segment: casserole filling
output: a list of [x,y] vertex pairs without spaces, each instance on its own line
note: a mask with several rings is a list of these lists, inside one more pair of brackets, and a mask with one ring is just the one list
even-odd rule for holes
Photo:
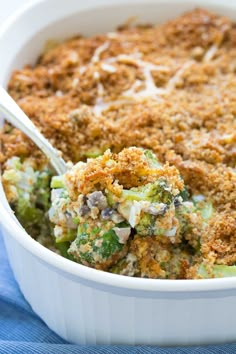
[[[89,38],[79,36],[60,43],[50,42],[34,67],[28,66],[13,73],[8,88],[11,95],[45,135],[62,153],[64,158],[76,165],[65,176],[52,178],[53,174],[45,159],[33,144],[20,132],[8,124],[4,125],[1,135],[2,148],[1,159],[4,168],[3,181],[7,196],[20,221],[32,237],[45,245],[82,264],[116,273],[142,277],[183,279],[234,275],[234,266],[236,262],[236,146],[236,100],[235,96],[236,88],[235,64],[236,60],[236,27],[229,19],[198,9],[158,26],[144,25],[140,26],[128,25],[121,26],[117,31]],[[97,185],[92,182],[88,170],[97,167]],[[141,177],[139,169],[142,161],[146,166]],[[75,187],[72,181],[79,181],[80,185]],[[130,175],[125,174],[132,168]]]

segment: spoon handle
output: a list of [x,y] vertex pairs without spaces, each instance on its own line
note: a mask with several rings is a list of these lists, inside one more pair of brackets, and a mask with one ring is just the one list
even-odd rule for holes
[[50,143],[39,131],[33,123],[21,109],[6,91],[5,89],[0,86],[0,110],[4,115],[7,121],[20,130],[34,142],[39,148],[47,157],[57,173],[60,174],[64,174],[67,169],[65,161],[60,157],[58,152]]

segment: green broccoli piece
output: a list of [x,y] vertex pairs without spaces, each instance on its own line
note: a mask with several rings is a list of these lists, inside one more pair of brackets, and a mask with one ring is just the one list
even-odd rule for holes
[[63,180],[63,176],[53,176],[51,182],[51,188],[55,189],[60,188],[65,188],[65,186]]
[[122,192],[122,198],[124,198],[126,200],[134,200],[138,201],[147,200],[147,195],[141,191],[141,189],[136,188],[132,188],[128,190],[124,189]]
[[75,240],[76,236],[76,230],[72,229],[66,229],[68,230],[64,230],[66,231],[62,233],[63,234],[55,238],[56,243],[58,243],[71,242]]
[[192,203],[192,207],[189,207],[184,204],[182,204],[177,208],[176,209],[176,217],[178,218],[180,225],[180,231],[182,235],[191,230],[191,226],[189,223],[189,214],[196,212],[196,209],[194,205]]
[[126,258],[124,258],[119,261],[113,266],[109,269],[109,272],[116,274],[121,274],[122,270],[126,268],[127,267],[127,263]]
[[214,213],[214,209],[212,203],[204,199],[206,198],[202,195],[193,195],[192,198],[194,204],[196,208],[197,211],[198,209],[201,213],[203,219],[206,223],[209,219],[211,219]]
[[188,200],[190,196],[186,186],[184,186],[184,189],[177,195],[177,199],[179,197],[181,197],[183,201],[187,201]]
[[[86,263],[94,267],[97,263],[100,264],[106,263],[108,261],[112,261],[112,257],[120,254],[124,248],[124,244],[120,243],[117,234],[112,228],[105,232],[102,231],[102,228],[96,227],[90,228],[88,224],[81,224],[78,228],[77,235],[76,239],[71,245],[68,251],[76,260],[82,263]],[[123,223],[115,225],[120,228],[123,227],[127,227],[127,224]]]
[[16,215],[19,221],[26,230],[33,238],[37,238],[40,235],[45,235],[50,234],[50,224],[45,211],[36,207],[33,206],[30,200],[27,200],[21,196],[20,196],[17,202],[15,202],[14,207]]
[[158,217],[147,213],[144,213],[139,222],[135,227],[137,234],[141,236],[162,236],[167,235],[167,234],[172,232],[172,230],[170,230],[158,227],[156,223]]
[[203,221],[207,221],[212,218],[214,211],[212,204],[213,203],[207,202],[205,202],[202,207],[199,208],[199,209],[201,212],[202,218],[205,220]]
[[7,161],[7,167],[3,175],[3,181],[15,189],[15,197],[11,204],[15,212],[17,217],[22,225],[33,238],[37,238],[41,236],[50,235],[51,231],[50,223],[47,214],[50,204],[50,181],[52,174],[50,170],[46,168],[41,171],[36,171],[32,166],[30,160],[21,161],[19,157],[13,157]]
[[144,214],[135,228],[138,234],[142,236],[146,236],[148,235],[152,236],[153,235],[157,235],[158,230],[155,227],[156,216],[146,213],[144,213]]
[[101,156],[103,154],[103,150],[96,148],[92,148],[94,149],[91,149],[84,153],[84,156],[88,158],[95,158]]
[[171,190],[164,179],[160,178],[159,180],[153,183],[149,183],[143,186],[138,187],[134,187],[128,190],[123,189],[122,193],[122,197],[127,200],[145,201],[156,202],[167,204],[171,204],[174,199],[174,195],[171,192]]
[[107,200],[109,206],[112,207],[115,205],[115,201],[114,196],[110,191],[105,191],[105,193]]
[[111,267],[110,266],[109,272],[116,274],[120,274],[132,276],[140,276],[139,271],[137,268],[137,257],[130,253],[125,256],[125,257],[121,259],[117,262]]
[[50,189],[49,187],[52,174],[50,170],[49,169],[45,169],[45,170],[39,173],[38,178],[34,187],[34,190],[37,192],[36,201],[35,203],[38,208],[42,208],[45,212],[46,211],[50,208]]
[[145,149],[144,154],[151,168],[160,168],[161,166],[161,165],[158,161],[155,154],[150,150],[146,150]]
[[215,277],[213,278],[228,277],[235,277],[236,275],[236,266],[217,265],[215,265],[212,267],[212,271],[209,272],[204,264],[201,264],[199,268],[198,273],[201,277],[206,278],[210,278]]
[[164,179],[160,178],[157,182],[156,181],[150,189],[148,195],[150,199],[148,199],[152,202],[160,202],[168,205],[172,203],[174,199],[174,195],[172,194],[171,189],[168,185]]
[[165,213],[173,204],[175,200],[175,196],[173,194],[171,189],[163,178],[159,178],[156,182],[147,184],[143,186],[131,188],[130,190],[122,190],[122,202],[118,206],[118,210],[121,214],[126,220],[130,220],[130,215],[131,209],[134,201],[138,202],[142,202],[142,201],[151,203],[150,207],[155,208],[155,204],[162,205],[163,209],[159,214],[153,214],[146,211],[142,213],[141,218],[138,223],[135,227],[137,233],[142,236],[151,235],[164,235],[172,230],[165,230],[157,227],[156,222],[158,218],[163,217]]
[[115,252],[119,252],[122,250],[123,246],[119,241],[118,237],[115,232],[115,231],[111,229],[107,232],[103,234],[101,238],[102,242],[101,247],[96,248],[96,250],[100,256],[104,259],[107,259],[115,254],[117,253]]
[[56,247],[60,253],[63,257],[71,260],[74,260],[73,256],[68,253],[68,250],[70,246],[70,242],[60,242],[62,243],[58,243],[57,242]]

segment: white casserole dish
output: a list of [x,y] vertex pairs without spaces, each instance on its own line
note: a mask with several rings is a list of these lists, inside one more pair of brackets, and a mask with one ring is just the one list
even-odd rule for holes
[[[158,280],[131,278],[95,270],[69,261],[45,248],[32,239],[17,222],[6,200],[0,183],[0,220],[10,262],[16,278],[24,295],[34,310],[52,330],[70,342],[84,344],[121,344],[176,345],[199,344],[231,342],[236,340],[236,278],[201,280]],[[131,16],[137,15],[141,21],[156,23],[163,22],[195,7],[203,7],[229,17],[236,21],[236,3],[219,0],[94,0],[79,1],[75,0],[39,0],[27,6],[10,19],[0,32],[0,83],[6,85],[11,72],[14,68],[20,68],[27,63],[33,63],[42,50],[44,44],[47,39],[56,38],[62,39],[77,33],[88,35],[112,30]]]

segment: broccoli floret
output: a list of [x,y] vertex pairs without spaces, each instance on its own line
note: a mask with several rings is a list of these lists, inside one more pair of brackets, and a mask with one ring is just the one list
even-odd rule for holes
[[169,187],[164,179],[160,178],[159,180],[153,183],[149,183],[143,186],[131,188],[132,189],[126,190],[124,189],[122,193],[122,197],[127,200],[133,200],[142,201],[140,200],[146,201],[163,203],[167,204],[171,204],[174,198],[174,196],[171,192],[171,188]]
[[36,238],[40,235],[44,235],[49,233],[50,226],[44,210],[38,208],[33,206],[30,200],[27,200],[21,196],[20,196],[18,200],[14,205],[15,212],[17,217],[19,221],[30,235],[34,238]]
[[135,201],[147,200],[147,195],[139,188],[132,188],[128,190],[123,189],[122,194],[123,199],[128,200],[137,200]]
[[131,276],[140,276],[140,273],[138,268],[137,267],[137,259],[135,255],[131,253],[128,253],[125,257],[121,259],[114,265],[109,269],[109,272],[116,274],[121,274]]
[[[50,203],[50,181],[52,174],[50,170],[46,168],[40,171],[34,169],[30,160],[26,160],[22,163],[19,157],[13,157],[7,162],[5,171],[2,178],[5,187],[7,191],[10,191],[10,202],[20,222],[26,230],[32,237],[37,238],[41,236],[50,235],[51,231],[51,228],[47,213]],[[11,191],[13,192],[11,196]]]
[[197,210],[201,212],[201,215],[204,221],[206,222],[210,219],[211,219],[214,213],[214,209],[212,203],[204,199],[206,198],[202,195],[193,195],[192,198],[194,205],[196,209]]
[[70,242],[60,242],[62,243],[58,243],[57,242],[56,247],[62,256],[68,259],[73,260],[74,260],[73,256],[68,253],[68,250],[70,246]]
[[144,154],[151,168],[157,168],[161,167],[161,165],[157,160],[156,155],[150,150],[146,150],[145,149]]
[[208,202],[204,202],[206,203],[203,203],[202,207],[199,207],[199,209],[201,212],[202,218],[205,220],[203,221],[207,221],[212,218],[214,211],[212,204],[213,203]]
[[208,270],[204,264],[201,264],[199,268],[198,273],[201,277],[206,278],[211,278],[230,277],[235,277],[236,275],[236,266],[217,265],[212,266],[212,270]]
[[51,188],[57,189],[58,188],[65,188],[65,186],[63,180],[63,176],[53,176],[52,180],[51,181]]
[[55,238],[56,243],[59,244],[57,243],[71,242],[75,240],[76,236],[76,230],[74,229],[63,229],[61,233],[61,234],[56,237]]
[[163,217],[167,210],[170,208],[174,201],[175,197],[172,193],[165,180],[161,178],[159,180],[153,183],[149,183],[145,185],[140,187],[132,188],[129,190],[123,190],[122,195],[122,202],[118,206],[118,210],[125,219],[129,222],[132,227],[135,227],[136,232],[141,235],[155,235],[164,234],[169,230],[162,230],[156,226],[156,221],[158,217]]
[[144,213],[139,222],[136,226],[135,228],[138,234],[142,236],[152,235],[156,235],[158,230],[156,230],[155,225],[156,217],[150,214]]
[[103,153],[103,151],[102,150],[97,148],[92,148],[94,149],[91,149],[84,153],[84,156],[88,158],[95,158],[102,155]]
[[123,246],[119,241],[118,237],[115,232],[114,230],[109,230],[109,231],[103,234],[101,238],[102,242],[101,247],[98,247],[96,250],[100,256],[104,259],[107,259],[113,256],[116,252],[120,252],[122,250]]
[[140,219],[139,223],[136,225],[135,229],[140,236],[165,236],[163,235],[170,236],[174,236],[176,230],[174,229],[167,229],[159,227],[157,222],[158,218],[158,216],[151,215],[147,213],[144,213]]
[[115,203],[114,195],[109,191],[105,191],[106,199],[107,197],[107,202],[110,207],[113,207],[114,206],[116,202]]
[[[35,205],[37,206],[35,207],[41,208],[45,211],[47,211],[50,207],[50,190],[49,185],[50,187],[50,182],[52,174],[50,170],[49,169],[45,169],[45,170],[39,173],[38,178],[35,185],[34,190],[37,191],[37,195]],[[46,194],[45,192],[46,190]]]
[[173,202],[174,196],[171,191],[171,189],[168,185],[164,179],[159,179],[158,181],[153,184],[150,188],[148,195],[150,199],[148,199],[152,202],[157,202],[166,204],[170,204]]
[[[114,256],[116,260],[123,256],[122,250],[124,249],[125,244],[121,243],[115,231],[115,227],[103,233],[103,228],[99,227],[95,227],[91,228],[86,222],[78,227],[77,236],[75,240],[71,245],[68,251],[68,253],[72,255],[79,262],[93,266],[97,264],[103,265],[104,264],[111,264]],[[120,228],[127,227],[127,224],[121,223],[115,226]]]
[[186,186],[184,186],[183,190],[178,194],[177,198],[180,197],[182,198],[182,201],[186,201],[188,200],[190,196]]
[[189,215],[196,212],[196,210],[195,206],[191,203],[188,204],[190,205],[183,204],[176,208],[176,217],[178,218],[180,225],[180,230],[181,234],[185,234],[185,233],[190,231],[191,229],[191,225],[189,222]]

